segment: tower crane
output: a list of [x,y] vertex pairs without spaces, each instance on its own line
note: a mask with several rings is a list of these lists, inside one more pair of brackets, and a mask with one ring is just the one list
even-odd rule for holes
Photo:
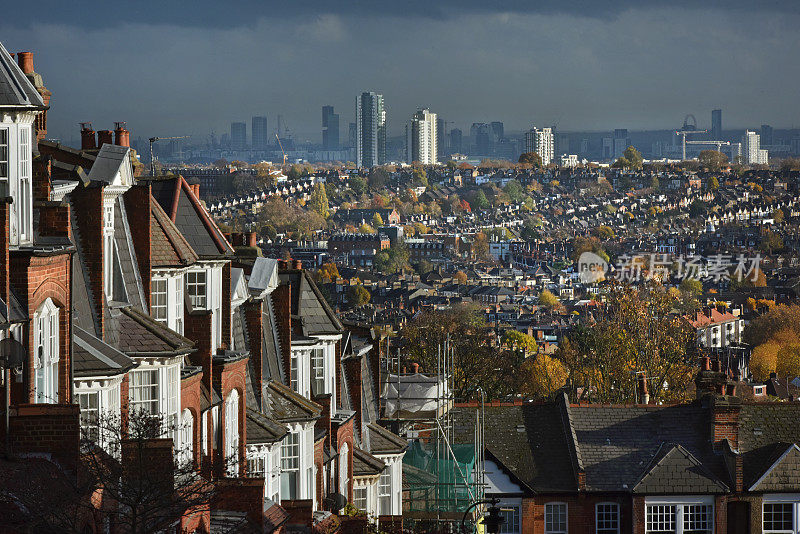
[[151,176],[155,176],[155,173],[153,145],[156,142],[160,140],[168,140],[189,138],[190,136],[186,135],[186,136],[157,137],[149,137],[150,162],[151,168]]
[[686,146],[687,142],[685,137],[690,134],[705,133],[708,131],[706,130],[690,130],[686,129],[684,130],[679,130],[675,131],[676,134],[682,136],[682,160],[686,161]]
[[721,146],[725,145],[728,146],[731,144],[730,141],[710,140],[704,140],[702,141],[686,141],[686,144],[703,145],[711,145],[716,146],[716,150],[721,153]]
[[283,155],[283,166],[285,166],[287,162],[287,156],[283,148],[281,143],[280,138],[276,132],[275,136],[280,148]]

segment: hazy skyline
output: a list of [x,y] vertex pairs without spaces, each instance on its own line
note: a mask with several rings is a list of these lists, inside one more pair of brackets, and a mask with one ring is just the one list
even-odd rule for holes
[[279,113],[299,139],[321,139],[320,106],[331,104],[341,116],[342,140],[347,139],[347,123],[353,121],[355,97],[360,91],[373,90],[385,95],[390,135],[398,135],[416,108],[425,106],[459,127],[467,129],[472,122],[504,121],[507,131],[521,131],[533,125],[558,125],[561,130],[664,129],[679,127],[687,113],[696,115],[700,129],[710,127],[710,110],[722,107],[724,128],[756,127],[765,122],[777,128],[800,126],[796,90],[800,77],[800,64],[792,59],[800,43],[800,6],[793,2],[761,2],[756,12],[748,1],[708,2],[698,9],[689,1],[672,2],[672,7],[628,0],[609,6],[587,0],[542,3],[506,2],[501,10],[473,0],[440,2],[301,2],[272,4],[253,1],[232,3],[200,1],[180,5],[147,1],[110,9],[103,3],[81,2],[60,3],[46,0],[29,12],[16,3],[0,21],[0,39],[10,51],[34,51],[35,67],[54,94],[49,119],[50,137],[77,137],[77,122],[91,121],[96,129],[113,128],[113,120],[126,120],[133,136],[228,133],[231,121],[250,121],[251,115],[268,115],[272,132]]

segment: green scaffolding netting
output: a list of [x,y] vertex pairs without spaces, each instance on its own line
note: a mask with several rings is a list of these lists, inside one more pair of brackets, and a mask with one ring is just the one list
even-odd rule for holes
[[465,509],[474,499],[475,448],[473,444],[452,444],[452,452],[443,441],[437,445],[434,440],[423,443],[419,440],[414,440],[410,445],[403,459],[404,485],[404,511],[456,513]]

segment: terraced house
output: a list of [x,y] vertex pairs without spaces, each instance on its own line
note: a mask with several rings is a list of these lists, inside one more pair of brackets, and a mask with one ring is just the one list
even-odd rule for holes
[[[124,124],[95,133],[90,124],[82,124],[80,149],[45,140],[49,95],[26,52],[14,58],[0,45],[0,181],[5,190],[1,206],[0,318],[5,372],[0,383],[11,399],[8,436],[14,461],[0,460],[0,516],[10,518],[2,527],[23,533],[36,524],[67,531],[62,518],[36,516],[30,490],[52,478],[76,498],[69,527],[81,532],[123,532],[124,498],[101,483],[83,486],[77,482],[89,479],[85,458],[104,450],[105,473],[119,469],[123,481],[133,476],[126,465],[141,424],[156,423],[154,434],[137,457],[167,480],[159,488],[179,486],[178,472],[195,474],[193,494],[210,487],[208,500],[165,513],[146,528],[166,532],[221,532],[232,528],[263,532],[308,531],[317,524],[335,532],[342,521],[337,515],[347,502],[355,503],[371,516],[349,520],[397,523],[400,512],[401,464],[406,442],[378,425],[368,414],[377,412],[372,373],[378,357],[370,331],[357,338],[344,327],[300,264],[263,258],[241,235],[224,236],[199,199],[198,187],[179,176],[144,177]],[[362,500],[363,488],[374,498]]]

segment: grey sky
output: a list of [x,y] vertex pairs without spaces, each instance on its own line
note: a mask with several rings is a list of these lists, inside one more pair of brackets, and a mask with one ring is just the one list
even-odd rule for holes
[[619,126],[634,129],[679,127],[686,113],[697,115],[699,127],[708,127],[711,108],[722,107],[725,127],[756,126],[767,122],[778,128],[800,125],[800,108],[797,104],[800,64],[795,57],[800,44],[800,9],[797,2],[767,2],[757,11],[750,2],[706,2],[701,10],[688,1],[673,1],[670,9],[632,1],[505,2],[502,11],[473,0],[458,2],[284,2],[274,5],[262,2],[135,2],[124,11],[108,12],[101,3],[67,2],[49,3],[34,13],[12,12],[0,18],[0,39],[10,51],[30,50],[35,53],[35,65],[54,94],[50,116],[51,135],[67,139],[75,134],[79,121],[92,121],[96,129],[111,128],[114,120],[126,120],[134,136],[223,133],[233,119],[249,122],[251,115],[267,114],[272,130],[279,112],[299,139],[319,140],[320,106],[332,103],[342,117],[342,136],[353,117],[354,97],[361,90],[375,90],[385,95],[391,133],[398,133],[416,107],[427,106],[462,129],[474,121],[504,120],[507,131],[557,123],[561,130],[608,130]]

